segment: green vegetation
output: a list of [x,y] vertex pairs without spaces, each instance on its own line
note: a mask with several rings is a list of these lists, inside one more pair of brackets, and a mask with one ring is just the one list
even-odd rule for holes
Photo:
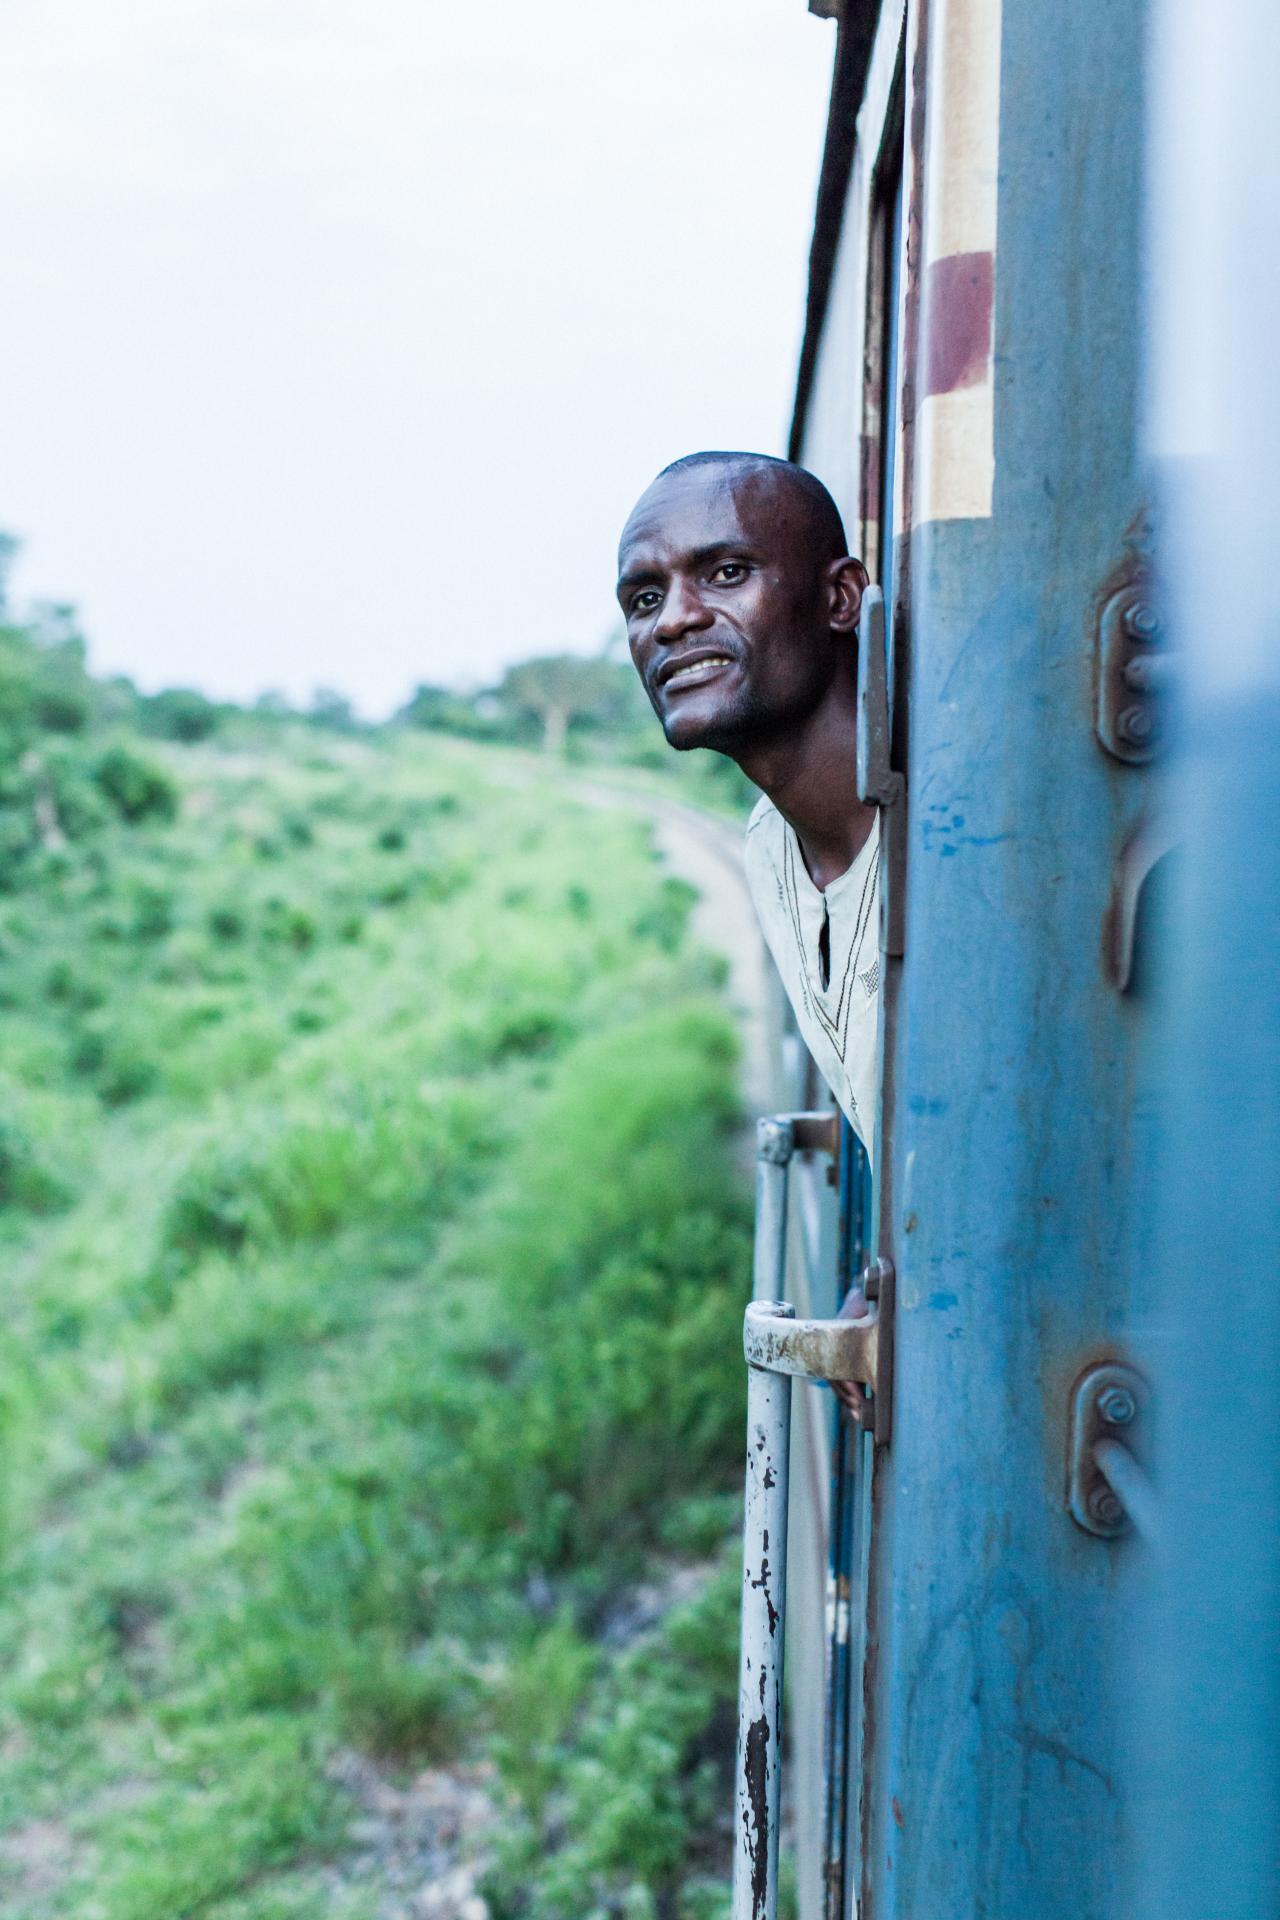
[[696,1920],[723,1911],[725,1773],[734,1664],[732,1547],[742,1404],[734,1328],[747,1260],[742,1189],[734,1167],[735,1041],[720,1002],[718,964],[688,943],[689,890],[663,874],[635,818],[575,803],[564,775],[519,752],[409,726],[374,732],[325,715],[236,714],[184,694],[150,701],[88,680],[78,641],[0,629],[0,1273],[3,1590],[0,1594],[0,1897],[11,1920],[268,1920],[391,1913],[375,1864],[350,1864],[360,1778],[404,1783],[426,1766],[470,1768],[495,1803],[482,1891],[495,1920]]

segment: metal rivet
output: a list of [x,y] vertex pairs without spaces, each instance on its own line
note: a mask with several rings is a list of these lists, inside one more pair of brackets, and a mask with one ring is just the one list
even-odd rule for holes
[[1121,711],[1116,722],[1116,732],[1123,739],[1136,746],[1145,746],[1150,740],[1155,730],[1153,717],[1144,707],[1133,705]]
[[1106,1527],[1113,1527],[1125,1518],[1124,1508],[1115,1493],[1105,1484],[1099,1483],[1090,1490],[1087,1500],[1088,1513],[1097,1524]]
[[1098,1413],[1103,1421],[1113,1426],[1123,1426],[1133,1421],[1138,1411],[1135,1395],[1128,1389],[1122,1386],[1112,1386],[1102,1393],[1098,1401]]
[[1142,602],[1135,602],[1126,608],[1124,615],[1124,622],[1126,630],[1133,638],[1145,641],[1151,641],[1160,631],[1160,620],[1153,608]]

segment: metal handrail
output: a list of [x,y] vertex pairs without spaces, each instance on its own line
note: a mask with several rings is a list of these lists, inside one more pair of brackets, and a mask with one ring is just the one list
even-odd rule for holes
[[892,1268],[883,1262],[867,1268],[862,1277],[875,1301],[859,1319],[797,1320],[792,1305],[779,1298],[785,1279],[789,1167],[796,1151],[839,1151],[839,1116],[828,1111],[779,1114],[759,1120],[757,1130],[757,1198],[752,1300],[744,1317],[744,1353],[748,1366],[748,1414],[732,1920],[776,1920],[792,1377],[859,1382],[865,1390],[860,1425],[887,1438],[893,1287]]
[[[791,1376],[751,1364],[748,1375],[748,1406],[733,1890],[732,1920],[776,1920],[781,1762],[781,1736],[788,1516]],[[746,1311],[781,1323],[794,1318],[794,1309],[783,1301],[754,1302]]]
[[744,1352],[748,1365],[748,1407],[733,1899],[732,1920],[776,1920],[782,1693],[786,1587],[791,1380],[797,1377],[814,1381],[855,1381],[874,1392],[880,1383],[881,1308],[872,1305],[861,1319],[797,1319],[789,1302],[755,1300],[745,1309]]

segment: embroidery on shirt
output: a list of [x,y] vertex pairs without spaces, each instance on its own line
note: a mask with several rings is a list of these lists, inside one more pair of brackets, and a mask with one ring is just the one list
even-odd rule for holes
[[809,990],[808,958],[804,941],[795,868],[796,850],[794,836],[783,829],[783,872],[788,910],[800,962],[800,976],[805,1008],[816,1017],[842,1064],[845,1060],[853,998],[850,988],[852,969],[866,937],[872,903],[875,899],[881,851],[877,845],[864,880],[852,938],[846,958],[840,993],[834,1018]]
[[[878,843],[864,880],[863,889],[855,922],[855,929],[848,953],[836,1015],[839,1021],[843,1010],[843,1036],[846,1044],[852,1002],[851,985],[851,971],[863,945],[868,927],[871,903],[875,896],[875,884],[878,877],[880,849]],[[846,1001],[846,991],[850,995]]]

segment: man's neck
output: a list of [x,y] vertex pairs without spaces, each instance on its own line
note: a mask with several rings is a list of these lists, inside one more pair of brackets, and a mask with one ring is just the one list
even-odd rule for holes
[[855,795],[856,711],[852,695],[827,701],[786,737],[757,746],[738,758],[743,771],[765,793],[796,834],[807,869],[815,885],[822,890],[846,872],[865,843],[874,822],[875,808],[861,804]]

